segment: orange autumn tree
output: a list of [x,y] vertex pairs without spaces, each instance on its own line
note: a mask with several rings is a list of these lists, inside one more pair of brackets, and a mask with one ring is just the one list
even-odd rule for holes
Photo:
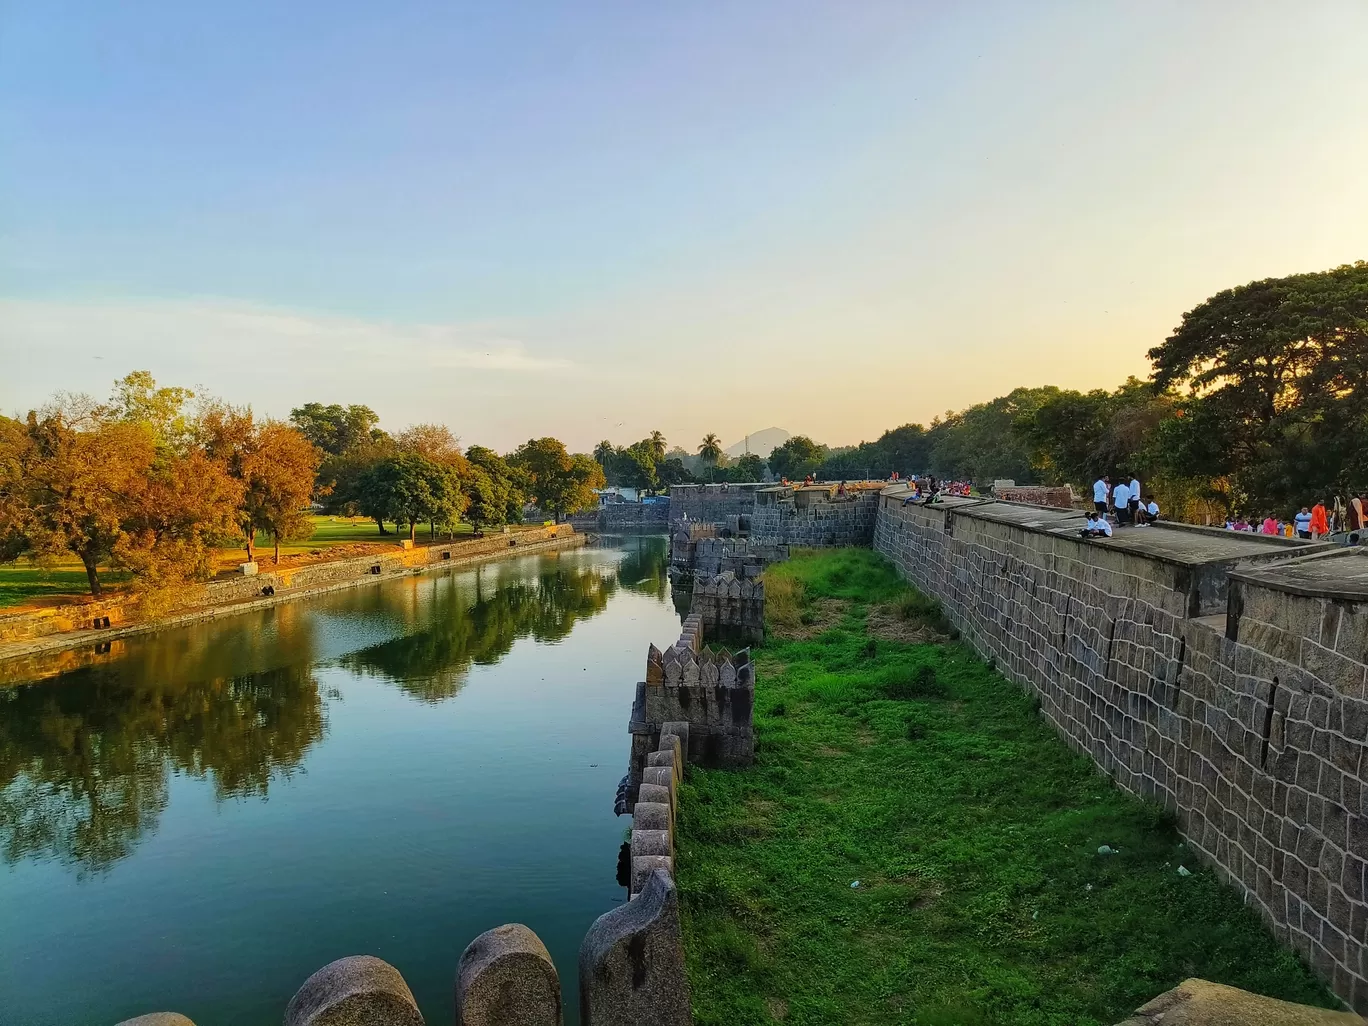
[[250,563],[255,557],[255,535],[263,530],[273,537],[275,548],[275,562],[279,563],[279,542],[309,535],[308,507],[314,492],[316,475],[324,454],[297,429],[283,422],[270,420],[257,424],[250,409],[218,404],[207,407],[199,419],[198,432],[207,455],[221,464],[241,486],[241,497],[232,514]]

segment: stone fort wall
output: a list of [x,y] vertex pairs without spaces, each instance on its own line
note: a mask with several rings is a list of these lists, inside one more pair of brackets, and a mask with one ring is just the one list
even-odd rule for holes
[[873,542],[879,503],[879,492],[875,490],[857,491],[847,497],[797,506],[791,499],[768,506],[757,505],[750,513],[750,538],[760,544],[807,547],[868,546]]
[[731,516],[749,514],[754,506],[757,492],[769,486],[762,482],[747,483],[673,485],[670,489],[669,519],[672,524],[684,520],[721,523]]
[[989,503],[919,505],[887,492],[880,499],[873,544],[920,590],[939,599],[948,618],[980,653],[1039,698],[1043,714],[1071,746],[1087,755],[1122,788],[1171,809],[1187,841],[1360,1013],[1368,1011],[1368,676],[1368,555],[1319,547],[1263,547],[1245,536],[1176,527],[1120,530],[1111,542],[1080,539],[1081,518],[1062,511]]

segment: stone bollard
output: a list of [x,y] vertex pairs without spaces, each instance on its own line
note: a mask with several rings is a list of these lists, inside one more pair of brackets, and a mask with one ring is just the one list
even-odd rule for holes
[[629,900],[634,900],[639,897],[654,872],[662,871],[673,880],[673,858],[665,855],[645,855],[639,856],[633,853]]
[[669,804],[638,801],[633,812],[633,830],[659,830],[670,831],[672,827]]
[[690,734],[688,721],[666,721],[661,728],[661,741],[664,745],[666,737],[673,735],[678,737],[684,764],[688,764],[690,752],[689,746]]
[[423,1026],[424,1020],[406,983],[394,967],[374,956],[361,955],[343,958],[333,962],[314,973],[291,999],[284,1016],[284,1026]]
[[123,1021],[116,1026],[195,1026],[192,1021],[179,1013],[169,1012],[155,1012],[142,1015]]
[[638,898],[601,916],[590,928],[580,949],[579,967],[581,1026],[691,1026],[690,995],[685,969],[676,889],[667,872],[652,872]]
[[657,784],[643,783],[638,790],[637,802],[650,804],[657,803],[665,805],[669,811],[672,830],[676,811],[673,790],[667,786]]
[[533,931],[521,924],[510,924],[486,931],[468,945],[460,959],[456,989],[456,1026],[559,1026],[562,1022],[562,1000],[558,975],[545,946]]
[[673,857],[672,836],[668,830],[643,830],[634,828],[631,832],[630,849],[633,858],[641,856],[662,856]]
[[682,782],[682,774],[677,756],[678,748],[678,738],[673,735],[669,735],[666,740],[673,742],[673,747],[669,749],[648,753],[646,761],[647,768],[657,768],[664,767],[670,770],[673,782],[676,786]]

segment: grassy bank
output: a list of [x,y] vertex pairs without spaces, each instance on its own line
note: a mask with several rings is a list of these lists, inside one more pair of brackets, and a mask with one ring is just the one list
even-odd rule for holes
[[[18,606],[36,600],[54,600],[64,597],[81,597],[88,594],[88,581],[83,567],[75,556],[67,556],[41,565],[24,559],[0,567],[0,608]],[[282,559],[331,555],[329,550],[339,549],[339,559],[367,551],[357,546],[390,547],[408,535],[387,524],[391,534],[381,535],[374,519],[330,516],[313,516],[310,537],[281,544]],[[220,571],[232,571],[245,557],[244,549],[235,546],[216,550],[215,559]],[[259,533],[256,538],[257,559],[269,567],[275,554],[270,535]],[[129,574],[101,569],[101,582],[115,588],[129,579]],[[434,540],[428,525],[420,525],[416,535],[418,544],[426,544]],[[470,524],[460,524],[454,532],[458,538],[474,531]],[[444,540],[447,536],[440,532],[435,540]]]
[[1122,794],[1056,737],[1025,694],[944,633],[935,606],[904,587],[878,555],[861,549],[800,555],[766,574],[772,639],[757,653],[757,764],[746,772],[695,771],[681,793],[680,884],[696,1020],[701,1026],[757,1023],[1108,1025],[1184,978],[1198,976],[1293,1001],[1334,1006],[1333,999],[1293,954],[1278,945],[1255,914],[1196,861],[1160,810]]

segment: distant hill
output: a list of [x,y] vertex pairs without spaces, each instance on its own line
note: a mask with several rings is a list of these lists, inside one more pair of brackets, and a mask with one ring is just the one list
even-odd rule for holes
[[763,458],[768,458],[772,451],[791,437],[791,433],[783,428],[771,427],[751,434],[724,450],[728,457],[737,458],[748,451]]

